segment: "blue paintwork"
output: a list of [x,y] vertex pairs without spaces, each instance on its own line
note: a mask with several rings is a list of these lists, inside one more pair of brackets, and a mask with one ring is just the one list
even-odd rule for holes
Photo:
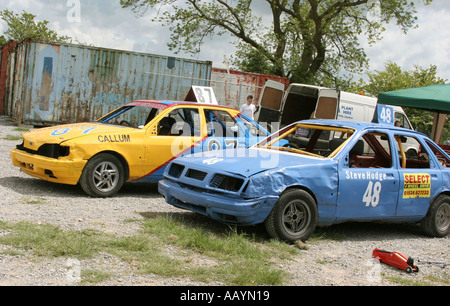
[[[301,188],[308,191],[318,203],[319,225],[330,225],[337,222],[353,220],[369,221],[374,220],[399,221],[420,221],[426,214],[431,201],[439,195],[450,192],[450,168],[444,168],[430,150],[425,141],[433,142],[423,134],[387,125],[325,120],[308,120],[303,122],[354,128],[356,132],[344,148],[333,158],[322,158],[255,147],[245,149],[229,150],[196,154],[177,159],[174,163],[185,167],[179,178],[170,174],[170,164],[164,175],[165,179],[159,182],[159,191],[169,204],[201,213],[221,222],[249,225],[264,222],[282,193],[289,188]],[[377,131],[390,135],[391,147],[395,147],[393,135],[401,133],[407,136],[415,136],[430,154],[430,169],[401,169],[397,150],[391,150],[393,164],[391,168],[350,168],[348,160],[350,150],[360,137],[368,131]],[[428,173],[431,177],[430,197],[409,199],[403,197],[403,173],[415,174]],[[212,179],[218,174],[232,177],[242,182],[237,189],[232,191],[211,187]],[[383,192],[372,195],[377,198],[375,207],[368,207],[363,200],[369,187],[375,185]],[[189,168],[207,173],[206,178],[200,180],[186,176]]]

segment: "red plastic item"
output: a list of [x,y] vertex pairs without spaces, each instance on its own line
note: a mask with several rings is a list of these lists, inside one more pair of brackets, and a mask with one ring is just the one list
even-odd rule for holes
[[372,254],[373,258],[377,259],[381,262],[398,268],[404,270],[408,273],[416,272],[420,271],[418,267],[414,265],[414,261],[411,257],[407,258],[403,255],[397,252],[391,252],[375,248]]

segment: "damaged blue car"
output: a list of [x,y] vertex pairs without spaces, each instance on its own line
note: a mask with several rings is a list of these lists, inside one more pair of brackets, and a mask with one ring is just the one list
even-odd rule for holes
[[[274,238],[290,242],[308,239],[318,226],[326,226],[347,221],[375,221],[420,223],[426,234],[436,237],[443,237],[449,234],[450,214],[450,157],[430,139],[421,133],[396,127],[371,123],[361,123],[330,120],[307,120],[294,123],[273,134],[250,148],[195,154],[180,158],[170,164],[165,171],[163,180],[159,182],[159,191],[168,203],[179,208],[190,210],[228,224],[249,225],[264,223],[268,233]],[[415,146],[419,154],[406,154],[406,144]],[[282,141],[288,142],[285,146],[275,146]]]

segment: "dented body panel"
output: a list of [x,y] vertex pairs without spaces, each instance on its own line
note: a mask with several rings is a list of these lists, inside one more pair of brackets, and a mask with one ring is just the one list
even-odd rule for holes
[[[175,183],[168,169],[165,174],[166,180],[159,182],[160,192],[165,196],[168,203],[178,207],[191,209],[201,213],[201,211],[221,221],[248,225],[261,223],[265,220],[282,193],[289,188],[301,187],[310,190],[322,190],[315,196],[322,205],[318,208],[325,224],[334,217],[337,195],[334,191],[337,184],[337,163],[331,159],[324,163],[320,159],[312,157],[298,157],[286,152],[269,152],[263,149],[251,148],[247,149],[241,149],[202,153],[186,156],[174,162],[182,164],[187,169],[194,169],[208,173],[205,179],[201,181],[182,175]],[[227,191],[219,187],[211,187],[210,181],[217,175],[232,176],[242,180],[241,187],[233,192]],[[181,186],[193,186],[186,188]],[[235,219],[228,217],[233,215]]]
[[[203,214],[221,222],[243,225],[263,223],[277,204],[281,196],[292,189],[304,190],[313,197],[318,209],[318,225],[324,226],[346,221],[369,221],[418,222],[425,217],[433,201],[441,195],[450,195],[450,157],[425,135],[405,129],[370,123],[356,123],[331,120],[307,120],[295,123],[275,133],[251,148],[185,156],[173,162],[167,167],[163,180],[159,182],[159,191],[171,205]],[[398,141],[409,137],[415,139],[421,146],[420,156],[407,157]],[[273,148],[270,144],[281,139],[289,139],[289,144],[284,148]],[[204,173],[202,177],[189,177],[192,170]],[[442,219],[443,227],[448,226],[448,216]]]

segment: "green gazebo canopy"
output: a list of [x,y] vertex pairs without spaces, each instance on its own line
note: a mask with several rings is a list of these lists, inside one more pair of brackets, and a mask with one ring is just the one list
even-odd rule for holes
[[418,88],[413,88],[401,90],[382,93],[379,94],[378,101],[381,104],[394,105],[415,108],[426,110],[438,113],[450,114],[450,84],[445,84],[443,85],[434,85]]
[[395,91],[380,93],[377,101],[382,104],[401,106],[431,111],[435,113],[431,138],[438,143],[440,142],[444,125],[447,119],[447,115],[450,114],[450,84],[446,84],[442,85],[434,85],[418,88],[413,88]]

